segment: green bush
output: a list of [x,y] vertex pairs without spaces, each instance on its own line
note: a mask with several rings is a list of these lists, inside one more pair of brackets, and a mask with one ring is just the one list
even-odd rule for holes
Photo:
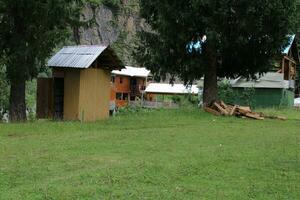
[[1,121],[3,114],[8,110],[9,106],[9,85],[6,79],[5,68],[4,66],[0,64],[0,121]]
[[218,83],[218,96],[220,100],[224,101],[224,102],[229,104],[233,104],[235,103],[235,99],[237,95],[236,93],[231,86],[230,82],[228,81],[223,81]]
[[171,97],[172,101],[172,102],[177,103],[179,104],[182,100],[182,98],[178,95],[174,95]]
[[255,89],[253,88],[244,88],[242,93],[240,97],[242,99],[243,105],[246,105],[252,107],[254,106],[254,98],[253,98],[255,93]]
[[253,88],[245,88],[241,90],[243,91],[234,90],[231,85],[229,81],[223,81],[219,83],[218,84],[218,95],[219,99],[223,101],[228,104],[239,104],[252,107],[254,104],[254,99],[255,89]]
[[144,108],[140,106],[127,106],[125,107],[120,107],[117,112],[117,114],[122,114],[120,115],[127,114],[142,113],[144,113],[152,111],[154,109]]
[[27,110],[28,110],[35,113],[36,107],[36,98],[37,82],[35,78],[34,80],[28,81],[26,83],[26,104]]

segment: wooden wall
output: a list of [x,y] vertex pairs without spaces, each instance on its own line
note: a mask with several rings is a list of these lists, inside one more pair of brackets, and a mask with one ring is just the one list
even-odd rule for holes
[[80,70],[76,69],[69,69],[65,71],[64,78],[64,119],[67,120],[74,120],[79,119],[79,99],[80,79]]
[[[115,103],[117,107],[123,107],[128,105],[130,98],[130,97],[141,96],[141,92],[142,88],[144,90],[146,86],[146,80],[145,78],[133,77],[116,75],[114,78],[114,82],[111,82],[111,90],[110,101],[116,102]],[[132,78],[136,78],[137,82],[136,88],[137,90],[136,91],[132,91],[133,88],[131,88],[130,82]],[[116,95],[117,93],[128,94],[128,100],[119,100]],[[122,82],[121,80],[122,78]]]
[[[112,82],[112,90],[115,92],[130,93],[130,77],[124,76],[115,76],[114,82]],[[111,98],[111,100],[115,100],[115,94],[112,93]],[[121,84],[121,80],[122,78],[122,82]]]
[[52,118],[53,112],[53,79],[51,78],[38,78],[37,83],[37,118],[39,119],[43,119]]
[[88,68],[90,69],[85,69],[80,71],[80,78],[79,101],[79,120],[86,121],[94,121],[104,119],[109,117],[109,113],[110,87],[110,72],[107,70],[92,68]]
[[[110,99],[111,101],[115,101],[117,107],[122,107],[128,105],[128,100],[117,100],[116,97],[116,93],[127,93],[128,95],[128,99],[130,96],[130,77],[126,76],[115,76],[114,82],[111,83],[111,92]],[[122,78],[122,83],[121,81]]]
[[53,69],[53,74],[54,78],[48,79],[38,79],[37,104],[37,118],[54,118],[53,107],[54,107],[53,94],[53,80],[58,77],[64,79],[63,114],[63,120],[95,121],[105,119],[109,117],[109,108],[111,89],[111,82],[110,84],[111,74],[109,70],[99,68],[77,69],[64,68],[60,69]]

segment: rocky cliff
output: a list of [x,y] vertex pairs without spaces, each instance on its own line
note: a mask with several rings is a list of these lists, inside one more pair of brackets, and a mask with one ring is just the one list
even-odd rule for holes
[[121,0],[119,4],[116,5],[104,4],[97,5],[93,4],[88,4],[84,7],[82,17],[82,21],[90,21],[89,26],[78,28],[80,29],[74,29],[74,35],[75,41],[80,44],[108,44],[112,46],[116,51],[126,65],[135,65],[135,61],[132,55],[132,51],[134,47],[135,41],[137,39],[136,35],[137,31],[141,30],[146,28],[145,23],[139,16],[138,9],[139,11],[137,0]]

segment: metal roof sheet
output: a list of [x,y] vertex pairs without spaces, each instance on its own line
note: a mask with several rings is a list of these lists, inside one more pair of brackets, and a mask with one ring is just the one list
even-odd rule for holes
[[150,71],[145,68],[141,68],[126,66],[125,68],[120,71],[121,70],[114,70],[113,69],[112,74],[116,75],[120,75],[134,77],[141,77],[145,78],[149,76],[150,72]]
[[70,46],[64,47],[49,60],[47,65],[51,67],[61,67],[80,68],[88,68],[98,57],[104,50],[108,48],[108,46],[100,45],[95,45],[91,46]]
[[232,87],[237,88],[288,88],[290,87],[289,82],[290,81],[285,81],[282,74],[274,72],[268,72],[263,76],[259,78],[256,80],[249,80],[241,78],[236,79],[234,80],[230,80]]

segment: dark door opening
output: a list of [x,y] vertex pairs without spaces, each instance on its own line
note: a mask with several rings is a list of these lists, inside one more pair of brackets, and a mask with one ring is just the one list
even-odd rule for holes
[[38,119],[42,119],[53,118],[53,79],[51,78],[38,78],[37,83],[37,107],[36,105],[37,111],[37,117]]
[[57,120],[61,120],[63,119],[64,109],[64,78],[55,78],[54,81],[54,119]]
[[284,63],[284,80],[290,80],[290,65],[289,60],[285,60]]
[[130,81],[130,91],[131,89],[130,100],[133,101],[134,101],[138,93],[137,83],[137,79],[135,78],[131,78]]

